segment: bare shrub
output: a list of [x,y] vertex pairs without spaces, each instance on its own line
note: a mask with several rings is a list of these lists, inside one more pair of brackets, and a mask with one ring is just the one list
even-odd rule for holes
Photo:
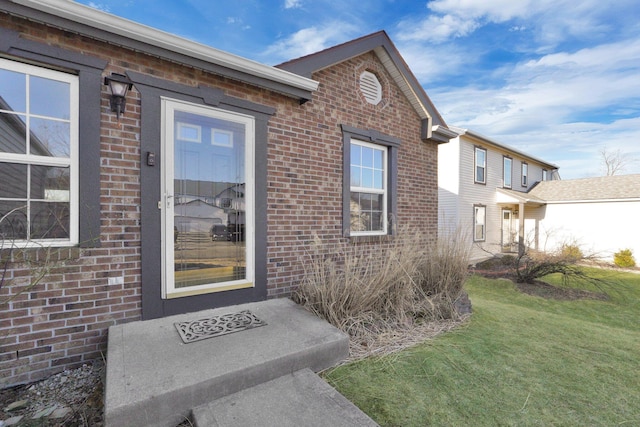
[[454,236],[435,242],[429,242],[422,233],[407,229],[400,231],[387,245],[365,244],[346,245],[325,243],[315,236],[310,250],[301,260],[305,270],[304,278],[294,295],[294,300],[353,337],[365,337],[370,333],[378,334],[392,329],[415,324],[424,320],[448,319],[457,316],[452,304],[460,294],[467,271],[469,250]]

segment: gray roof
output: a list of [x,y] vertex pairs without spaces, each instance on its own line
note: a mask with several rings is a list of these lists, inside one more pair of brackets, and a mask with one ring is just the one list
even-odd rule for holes
[[640,174],[609,176],[590,178],[567,180],[545,181],[540,182],[528,192],[529,195],[548,202],[559,201],[600,200],[629,199],[640,199]]

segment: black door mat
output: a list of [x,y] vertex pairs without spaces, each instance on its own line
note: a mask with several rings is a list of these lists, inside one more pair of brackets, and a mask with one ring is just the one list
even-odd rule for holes
[[193,321],[179,322],[174,324],[184,343],[189,343],[219,336],[251,329],[258,327],[267,325],[267,323],[261,320],[248,310],[245,310],[240,312],[227,314]]

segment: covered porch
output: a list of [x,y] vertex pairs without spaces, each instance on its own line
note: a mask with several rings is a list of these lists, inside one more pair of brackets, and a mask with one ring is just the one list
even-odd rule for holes
[[[541,248],[540,239],[540,229],[539,225],[540,213],[540,208],[544,207],[546,204],[543,200],[533,197],[526,193],[500,188],[496,188],[496,201],[501,210],[501,222],[502,238],[501,247],[503,253],[516,253],[521,256],[527,246],[537,249]],[[527,221],[531,222],[531,226],[527,227]]]

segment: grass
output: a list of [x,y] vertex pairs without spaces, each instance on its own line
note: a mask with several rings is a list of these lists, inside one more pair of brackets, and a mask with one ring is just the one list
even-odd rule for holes
[[[640,425],[640,298],[640,275],[615,273],[616,285],[603,289],[611,296],[608,301],[590,300],[559,301],[530,296],[517,291],[513,283],[503,279],[486,279],[479,276],[472,276],[465,285],[473,302],[474,313],[469,322],[460,328],[419,346],[396,354],[365,360],[336,368],[325,375],[329,382],[382,426],[511,426],[565,426],[581,425],[623,426]],[[561,285],[560,277],[547,277],[548,282]],[[593,275],[613,274],[592,270]],[[567,286],[591,286],[573,283]]]

